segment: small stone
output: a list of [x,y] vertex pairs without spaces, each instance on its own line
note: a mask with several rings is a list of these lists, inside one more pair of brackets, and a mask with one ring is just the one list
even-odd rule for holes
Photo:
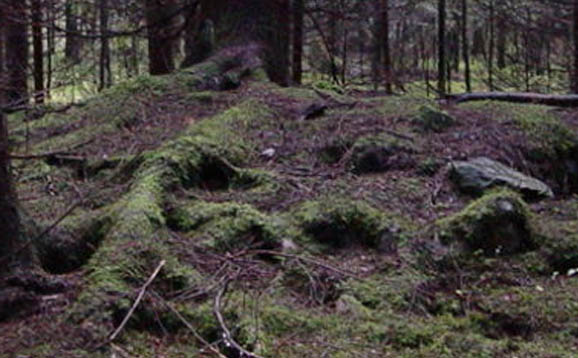
[[273,148],[269,148],[261,152],[261,156],[269,159],[273,158],[276,152],[277,151]]

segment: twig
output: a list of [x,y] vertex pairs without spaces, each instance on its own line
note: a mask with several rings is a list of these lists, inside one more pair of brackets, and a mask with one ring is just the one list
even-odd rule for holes
[[221,289],[217,294],[214,301],[214,314],[217,319],[222,330],[225,342],[226,343],[231,346],[239,352],[241,357],[262,358],[262,357],[254,353],[250,352],[246,350],[239,344],[234,340],[230,331],[226,325],[223,317],[221,313],[221,302],[224,295],[227,289],[229,280],[227,280]]
[[166,261],[162,260],[157,267],[153,273],[141,288],[136,300],[131,308],[124,318],[120,325],[118,327],[109,337],[108,342],[112,342],[120,333],[123,329],[141,301],[147,289],[159,273],[163,266],[165,265]]
[[54,156],[61,155],[71,155],[71,152],[67,151],[54,151],[56,152],[51,152],[35,154],[25,155],[11,154],[10,157],[11,160],[25,160],[38,159],[42,159]]
[[355,273],[348,271],[343,270],[321,261],[306,257],[294,254],[289,254],[281,252],[270,250],[254,250],[249,252],[253,254],[265,254],[285,257],[292,258],[304,261],[324,268],[338,273],[342,275],[360,280],[363,279]]
[[185,317],[175,308],[167,301],[165,300],[159,295],[153,292],[154,295],[170,310],[174,313],[177,317],[191,332],[198,341],[205,346],[214,353],[221,358],[228,358],[224,355],[216,348],[210,343],[205,340],[196,330],[191,323],[187,321]]

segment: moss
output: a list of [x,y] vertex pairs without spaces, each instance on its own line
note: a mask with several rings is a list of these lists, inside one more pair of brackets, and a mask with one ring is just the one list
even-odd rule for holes
[[274,249],[280,247],[283,239],[292,235],[286,223],[281,218],[263,214],[250,205],[233,203],[216,203],[198,202],[185,207],[175,209],[168,218],[170,227],[176,230],[191,232],[191,235],[209,238],[208,244],[222,251],[232,251],[250,247],[265,249]]
[[432,176],[436,174],[443,166],[443,161],[440,160],[436,158],[429,157],[418,163],[417,168],[417,170],[420,175],[427,176]]
[[456,119],[451,116],[446,112],[437,108],[427,105],[420,107],[418,114],[412,119],[413,124],[417,125],[422,130],[428,132],[442,132],[453,126],[457,123]]
[[401,236],[397,224],[385,214],[364,202],[350,200],[343,198],[324,198],[313,201],[308,201],[298,206],[292,213],[293,219],[296,223],[310,239],[328,248],[346,248],[358,246],[374,248],[386,252],[392,252],[396,250],[398,242]]
[[428,277],[414,269],[408,267],[401,270],[390,273],[380,273],[372,276],[361,281],[351,280],[342,285],[342,289],[344,293],[353,297],[366,307],[372,310],[391,313],[395,312],[400,313],[405,313],[412,309],[414,298],[415,288]]
[[[167,264],[161,273],[159,280],[165,294],[183,288],[199,276],[194,271],[181,264],[166,239],[168,235],[164,230],[166,223],[164,208],[165,196],[170,190],[193,183],[205,157],[222,158],[223,162],[241,164],[246,160],[249,146],[239,140],[233,127],[246,125],[255,116],[262,112],[262,108],[248,103],[243,106],[233,108],[216,117],[195,124],[182,136],[158,150],[145,154],[140,165],[133,174],[134,179],[127,193],[119,200],[104,210],[111,223],[104,237],[102,245],[89,262],[88,287],[80,298],[76,316],[95,315],[94,319],[103,323],[104,328],[129,307],[130,297],[124,296],[145,280],[160,260],[167,260]],[[271,230],[274,225],[257,212],[248,208],[238,208],[249,219],[244,221],[238,217],[233,217],[227,227],[227,219],[216,220],[211,233],[215,235],[222,233],[220,245],[237,244],[232,240],[235,234],[258,227],[262,231],[264,240],[273,240]],[[148,313],[146,305],[141,312],[141,319],[146,322]],[[246,226],[240,227],[242,221]]]
[[438,233],[442,243],[449,245],[457,243],[463,245],[467,251],[481,250],[487,255],[510,254],[535,248],[538,243],[538,237],[531,223],[533,217],[528,207],[518,194],[507,190],[498,190],[490,193],[473,202],[460,212],[437,222]]
[[357,174],[369,173],[408,168],[415,165],[414,161],[411,155],[417,151],[416,147],[412,142],[395,137],[386,133],[366,136],[357,139],[354,144],[351,150],[352,151],[350,163],[351,170]]
[[482,112],[494,119],[505,122],[511,122],[526,135],[527,140],[523,145],[522,150],[527,159],[539,165],[544,177],[550,178],[558,185],[561,192],[576,192],[578,188],[576,184],[578,176],[577,166],[578,160],[578,136],[573,129],[565,124],[561,118],[556,114],[556,110],[546,106],[536,105],[504,103],[500,102],[480,102],[460,105],[466,108]]

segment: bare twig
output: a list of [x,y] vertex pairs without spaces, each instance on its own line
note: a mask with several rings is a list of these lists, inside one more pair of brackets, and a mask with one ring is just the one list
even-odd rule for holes
[[263,254],[277,256],[292,258],[304,261],[340,274],[342,275],[360,280],[362,279],[359,275],[353,272],[344,270],[331,265],[322,261],[307,257],[299,255],[280,252],[272,250],[253,250],[248,253],[255,254]]
[[141,288],[137,297],[131,308],[124,318],[120,325],[118,327],[109,337],[108,342],[112,342],[120,333],[140,303],[148,287],[154,280],[166,262],[165,260],[162,260],[157,267],[153,273]]
[[174,313],[177,317],[189,330],[199,342],[205,346],[214,353],[221,358],[228,358],[221,353],[218,349],[214,347],[214,345],[208,342],[203,338],[186,318],[175,308],[174,308],[172,304],[165,300],[159,295],[153,292],[154,295],[170,310]]
[[223,317],[221,311],[221,302],[224,295],[227,289],[229,280],[227,280],[221,289],[217,294],[214,301],[214,314],[218,321],[221,328],[223,332],[225,342],[231,346],[239,352],[241,357],[262,358],[262,357],[254,353],[250,352],[245,349],[233,339],[232,335],[230,331],[226,325]]

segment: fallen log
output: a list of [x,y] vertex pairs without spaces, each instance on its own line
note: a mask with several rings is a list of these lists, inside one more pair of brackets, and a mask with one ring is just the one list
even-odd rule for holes
[[479,92],[475,93],[469,93],[453,95],[448,95],[445,99],[455,103],[463,103],[467,102],[488,100],[515,103],[537,104],[550,106],[567,107],[578,107],[578,95],[550,95],[534,93],[504,92]]

